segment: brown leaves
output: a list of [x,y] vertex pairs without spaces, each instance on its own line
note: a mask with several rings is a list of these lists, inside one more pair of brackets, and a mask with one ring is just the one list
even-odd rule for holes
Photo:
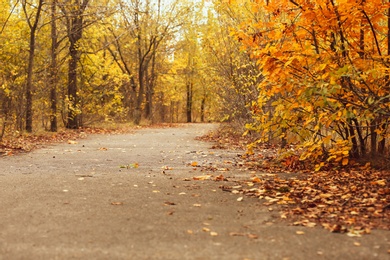
[[[195,176],[194,175],[193,180],[202,181],[209,180],[220,181],[224,181],[228,180],[224,177],[225,176],[221,174],[217,176],[214,176],[210,174],[206,175]],[[190,179],[184,179],[187,181]]]
[[258,239],[258,235],[250,233],[244,233],[234,232],[230,232],[229,235],[234,237],[236,236],[247,237],[251,239]]
[[[6,135],[0,143],[0,155],[13,155],[19,152],[28,152],[40,146],[41,145],[54,143],[65,142],[71,145],[76,145],[78,139],[84,138],[89,134],[97,134],[120,133],[124,133],[131,132],[133,129],[126,127],[116,129],[112,129],[94,128],[87,127],[74,130],[65,130],[54,133],[46,133],[38,135],[21,135],[16,136]],[[104,150],[107,148],[102,148],[98,150]]]
[[308,175],[302,175],[298,178],[283,179],[278,177],[270,178],[266,178],[252,177],[249,181],[243,182],[236,190],[232,187],[221,186],[222,190],[259,198],[263,200],[263,204],[267,206],[276,204],[282,206],[281,217],[295,219],[294,225],[313,227],[318,223],[326,229],[332,232],[353,234],[358,234],[369,233],[372,228],[377,228],[390,229],[390,210],[386,210],[390,203],[390,173],[386,172],[354,171],[348,172],[319,172]]

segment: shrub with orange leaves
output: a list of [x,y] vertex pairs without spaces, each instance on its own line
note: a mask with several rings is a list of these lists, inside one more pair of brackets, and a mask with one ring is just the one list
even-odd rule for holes
[[311,159],[317,162],[316,170],[330,162],[346,166],[352,158],[366,158],[370,156],[386,155],[386,140],[390,134],[390,64],[388,60],[390,53],[390,23],[388,19],[390,3],[379,0],[327,0],[323,1],[305,0],[244,0],[225,3],[225,7],[250,10],[252,15],[239,27],[233,29],[233,33],[242,45],[242,50],[248,53],[256,60],[264,78],[258,87],[259,93],[253,114],[256,122],[248,127],[262,134],[258,142],[264,142],[280,137],[285,144],[298,143],[303,152],[301,160]]

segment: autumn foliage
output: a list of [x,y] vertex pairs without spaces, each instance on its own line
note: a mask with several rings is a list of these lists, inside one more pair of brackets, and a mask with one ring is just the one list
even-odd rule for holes
[[300,160],[315,160],[317,170],[328,165],[348,165],[352,158],[367,158],[371,156],[386,156],[386,141],[389,137],[390,95],[390,72],[389,68],[390,40],[390,3],[378,0],[328,0],[324,1],[304,0],[259,0],[255,1],[229,1],[226,5],[233,9],[238,8],[247,10],[248,19],[231,32],[242,45],[242,50],[256,60],[263,77],[259,87],[258,100],[252,104],[252,112],[256,122],[247,127],[262,134],[257,143],[280,139],[284,145],[298,144],[301,149]]

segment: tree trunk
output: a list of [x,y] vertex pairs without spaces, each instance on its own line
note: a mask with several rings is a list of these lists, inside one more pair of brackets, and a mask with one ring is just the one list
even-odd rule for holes
[[350,152],[350,156],[353,158],[358,158],[360,157],[358,144],[356,136],[354,126],[353,128],[352,122],[350,119],[347,126],[349,130],[349,135],[351,139],[352,144],[352,148]]
[[192,83],[190,82],[188,82],[186,88],[187,99],[186,104],[186,111],[187,121],[188,123],[192,122]]
[[36,33],[40,16],[41,10],[42,10],[43,0],[39,0],[36,12],[34,18],[35,19],[32,23],[30,16],[27,11],[26,6],[26,2],[23,3],[23,10],[27,20],[28,25],[30,29],[29,51],[28,64],[27,72],[26,93],[26,132],[32,132],[33,117],[32,106],[32,88],[33,82],[32,82],[34,62],[35,51],[36,45],[35,43],[36,39]]
[[204,122],[205,120],[205,106],[206,100],[205,96],[204,96],[201,101],[201,122]]
[[78,86],[77,82],[78,78],[78,65],[80,58],[81,53],[77,46],[78,42],[82,39],[83,33],[83,19],[85,10],[90,0],[76,0],[74,4],[69,6],[65,5],[60,5],[61,9],[66,16],[67,26],[67,36],[69,40],[69,55],[70,57],[68,65],[68,115],[66,125],[67,128],[72,129],[76,129],[80,127],[80,122],[79,118],[81,113],[80,110],[80,103],[78,95]]
[[69,104],[68,107],[68,111],[67,128],[72,129],[76,129],[80,127],[79,120],[80,113],[79,108],[78,86],[77,82],[78,76],[78,65],[80,58],[80,52],[77,47],[78,41],[82,38],[83,22],[83,17],[81,12],[75,12],[74,17],[71,18],[72,21],[71,26],[69,38],[70,42],[69,51],[70,56],[68,72],[68,100]]
[[144,63],[143,65],[144,59],[142,49],[142,42],[141,44],[142,37],[142,33],[139,18],[139,3],[137,0],[136,5],[136,12],[134,18],[135,27],[137,28],[137,37],[138,59],[138,86],[139,86],[137,99],[136,100],[136,104],[134,112],[134,124],[139,125],[141,120],[142,114],[142,113],[141,109],[144,96]]
[[144,97],[144,74],[143,65],[142,67],[140,63],[139,74],[139,87],[138,94],[136,102],[136,106],[134,112],[134,123],[137,125],[139,125],[141,121],[142,115],[142,104]]
[[52,42],[51,49],[51,53],[50,76],[50,105],[51,109],[50,118],[50,131],[55,133],[58,129],[57,122],[57,56],[58,40],[56,22],[56,16],[57,0],[53,0],[51,8],[51,38]]
[[79,58],[78,57],[78,51],[75,46],[76,42],[71,42],[70,49],[69,71],[68,72],[68,99],[69,104],[68,107],[68,111],[67,128],[71,129],[75,129],[79,128],[79,119],[78,121],[79,114],[78,110],[79,104],[79,100],[77,92],[77,70]]
[[370,124],[371,124],[370,128],[371,138],[370,136],[371,146],[370,148],[371,152],[371,156],[374,157],[376,156],[377,152],[377,134],[375,130],[377,129],[377,120],[375,119],[373,120],[371,120]]
[[[156,80],[156,74],[155,70],[156,60],[156,52],[157,51],[153,51],[152,56],[153,54],[152,58],[151,63],[152,61],[150,75],[146,76],[148,84],[147,85],[146,102],[145,117],[150,120],[154,119],[153,118],[153,102],[154,88]],[[155,50],[156,48],[155,43],[153,47]]]
[[31,30],[29,49],[29,54],[28,65],[27,74],[26,95],[26,131],[30,133],[32,132],[32,122],[33,124],[32,118],[33,114],[32,113],[32,84],[33,64],[35,48],[35,36]]

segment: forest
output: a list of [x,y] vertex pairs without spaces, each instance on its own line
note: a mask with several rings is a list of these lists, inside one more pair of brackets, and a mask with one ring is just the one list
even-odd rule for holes
[[248,153],[263,143],[280,145],[283,156],[293,163],[309,162],[316,170],[347,166],[358,160],[385,165],[389,163],[388,147],[390,108],[390,3],[383,0],[277,0],[208,0],[0,0],[0,139],[23,133],[34,133],[39,130],[56,132],[63,128],[74,129],[106,122],[132,122],[135,126],[143,123],[212,122],[229,122],[242,134],[252,138]]

